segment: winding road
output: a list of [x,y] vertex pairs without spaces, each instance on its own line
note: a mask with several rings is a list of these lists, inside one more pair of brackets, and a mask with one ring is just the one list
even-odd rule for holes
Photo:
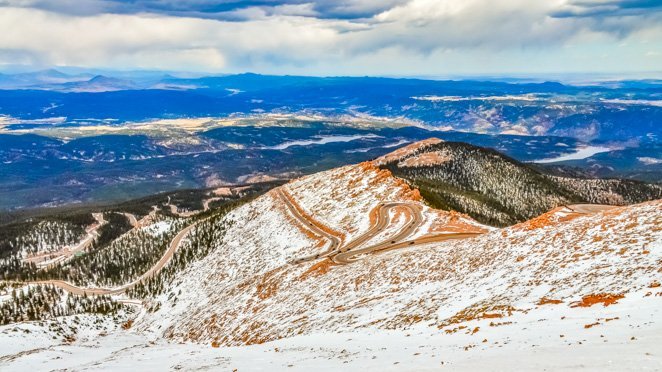
[[158,272],[170,261],[180,245],[183,239],[197,223],[193,223],[183,229],[174,237],[165,253],[155,265],[137,279],[132,282],[116,288],[101,288],[79,287],[65,281],[59,280],[53,280],[32,282],[27,284],[47,284],[59,287],[73,294],[80,295],[115,295],[123,293],[151,277]]
[[[359,256],[372,253],[383,252],[408,247],[454,239],[464,239],[474,237],[482,233],[453,233],[425,235],[416,239],[407,240],[424,222],[421,205],[416,203],[402,202],[393,202],[381,203],[370,212],[371,216],[375,216],[375,223],[365,232],[347,243],[343,244],[343,235],[332,230],[308,215],[296,202],[283,187],[276,189],[276,194],[296,220],[315,235],[331,240],[331,245],[325,252],[296,259],[291,263],[296,264],[329,257],[336,264],[348,264],[357,260]],[[406,221],[402,228],[389,238],[383,241],[364,247],[360,247],[378,235],[391,224],[390,210],[402,209],[406,216]]]
[[[472,238],[483,234],[478,232],[427,234],[414,239],[407,239],[424,223],[421,204],[406,202],[395,202],[381,203],[369,213],[376,216],[376,221],[371,228],[364,233],[343,245],[343,235],[339,233],[329,233],[330,229],[311,217],[299,206],[291,195],[282,186],[276,190],[277,195],[284,203],[294,218],[303,226],[314,234],[331,241],[331,245],[327,251],[317,254],[299,258],[292,261],[294,265],[322,258],[328,258],[337,264],[347,264],[357,261],[362,256],[374,253],[381,253],[397,249],[408,248],[431,243],[452,240]],[[389,238],[371,245],[362,246],[367,242],[377,236],[388,226],[392,223],[389,212],[398,208],[405,212],[407,219],[403,227]],[[564,206],[573,212],[581,214],[591,214],[615,208],[614,206],[591,204],[576,204]]]
[[344,239],[344,235],[328,228],[323,224],[312,217],[305,214],[303,210],[294,200],[290,194],[285,191],[283,187],[275,189],[275,193],[296,220],[308,230],[318,237],[324,238],[330,241],[330,245],[326,252],[300,259],[294,262],[297,263],[305,261],[328,256],[337,253],[342,245]]
[[[284,187],[274,189],[275,197],[279,199],[294,219],[300,223],[302,227],[315,236],[328,241],[328,248],[320,253],[296,259],[291,263],[298,264],[323,258],[327,258],[337,264],[348,264],[356,261],[366,255],[450,240],[473,238],[483,233],[477,232],[427,234],[414,239],[410,238],[424,222],[421,204],[409,202],[387,202],[378,204],[370,213],[370,219],[375,221],[368,230],[352,240],[345,242],[346,235],[327,226],[308,214],[296,201]],[[184,228],[174,237],[165,253],[155,265],[137,279],[132,282],[116,288],[89,288],[79,287],[62,280],[53,280],[32,282],[23,284],[47,284],[57,286],[75,295],[115,295],[123,293],[158,273],[172,258],[183,240],[200,220]],[[406,219],[404,224],[388,238],[370,245],[364,245],[383,232],[392,222],[390,212],[397,210],[403,212]],[[609,206],[587,204],[578,204],[565,206],[575,213],[590,214],[613,208]],[[132,224],[137,227],[141,224],[131,214],[125,214]]]
[[[168,248],[164,254],[156,264],[134,281],[119,287],[111,288],[80,287],[63,280],[52,280],[28,282],[22,284],[47,284],[62,288],[70,293],[77,295],[116,295],[121,294],[150,278],[160,271],[170,261],[181,244],[181,242],[188,234],[201,220],[190,225],[181,230],[171,241]],[[122,213],[128,220],[134,229],[142,227],[145,223],[145,218],[139,221],[132,213]],[[100,225],[106,223],[102,214],[94,214]],[[204,206],[206,212],[209,208],[209,202],[218,198],[211,198],[205,201]],[[170,204],[171,209],[176,213],[177,209],[174,205]],[[152,207],[155,209],[150,214],[156,211],[156,207]],[[96,233],[97,226],[94,231]]]
[[85,229],[86,235],[79,243],[72,247],[66,247],[57,251],[41,253],[26,257],[23,261],[33,263],[40,268],[49,268],[55,266],[56,264],[65,262],[75,256],[76,253],[85,251],[94,241],[95,238],[99,235],[98,230],[108,222],[104,218],[102,213],[92,213],[92,216],[97,222]]
[[140,226],[138,221],[135,215],[131,213],[122,213],[120,214],[124,215],[132,226],[132,227],[136,228]]
[[202,200],[203,210],[196,210],[190,211],[180,212],[178,207],[172,203],[169,195],[168,200],[165,205],[169,207],[172,214],[181,217],[190,217],[207,211],[210,209],[209,204],[214,201],[224,199],[221,197],[212,197]]

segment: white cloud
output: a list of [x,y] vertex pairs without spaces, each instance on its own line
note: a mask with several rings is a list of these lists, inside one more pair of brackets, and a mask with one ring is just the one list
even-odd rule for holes
[[1,8],[0,13],[0,23],[3,29],[0,41],[0,50],[21,50],[32,56],[33,60],[56,65],[122,67],[183,68],[196,67],[200,69],[216,70],[226,66],[227,62],[258,62],[263,59],[271,59],[279,55],[290,55],[291,60],[313,58],[324,53],[326,48],[337,38],[338,32],[312,19],[297,17],[274,17],[248,22],[220,22],[214,20],[153,15],[125,15],[109,14],[82,17],[58,14],[33,9]]
[[[152,68],[215,71],[257,71],[282,73],[341,74],[414,74],[473,73],[589,70],[612,71],[638,69],[656,71],[661,62],[661,55],[640,56],[661,47],[662,29],[659,13],[605,17],[553,16],[579,5],[563,0],[542,1],[516,0],[422,0],[378,2],[364,0],[287,4],[266,7],[254,6],[233,10],[225,15],[242,21],[228,21],[150,13],[118,14],[103,13],[109,4],[99,0],[81,1],[81,12],[54,12],[29,7],[43,0],[0,0],[0,4],[8,4],[21,7],[0,7],[0,64],[29,63],[47,65],[70,65],[115,68]],[[329,18],[332,13],[378,12],[372,17],[348,20]],[[620,55],[596,65],[594,61],[603,55]],[[71,8],[75,2],[66,0],[63,4]]]

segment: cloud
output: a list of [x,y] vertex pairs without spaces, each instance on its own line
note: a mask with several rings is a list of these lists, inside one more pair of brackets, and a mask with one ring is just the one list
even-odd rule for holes
[[173,0],[135,0],[131,1],[117,0],[0,0],[0,6],[33,8],[65,14],[78,15],[93,15],[105,13],[128,14],[150,13],[174,16],[221,19],[233,19],[237,14],[252,13],[258,10],[263,14],[272,15],[283,14],[313,16],[326,19],[346,19],[369,18],[398,4],[405,3],[406,0],[261,0],[191,0],[187,1]]
[[395,7],[376,16],[375,20],[381,23],[363,36],[364,42],[359,44],[357,48],[368,48],[372,46],[397,44],[420,53],[427,53],[439,49],[471,48],[480,47],[489,49],[518,48],[530,46],[553,45],[561,43],[571,37],[578,30],[575,25],[544,16],[549,10],[548,2],[533,2],[526,0],[517,0],[489,3],[482,0],[464,0],[459,2],[451,0],[413,0],[406,4]]
[[273,17],[247,22],[236,23],[194,18],[164,16],[151,14],[135,15],[108,14],[80,17],[24,8],[4,8],[0,13],[0,23],[4,29],[0,44],[0,56],[7,55],[7,51],[21,51],[35,61],[57,65],[114,67],[129,68],[134,67],[172,69],[189,69],[217,71],[227,66],[228,61],[238,64],[250,64],[285,56],[292,61],[307,60],[325,54],[326,50],[335,40],[338,34],[334,26],[337,22],[330,22],[326,25],[304,17]]
[[659,50],[662,37],[661,11],[657,2],[641,0],[559,0],[541,1],[519,0],[389,0],[299,1],[295,0],[211,1],[137,0],[129,2],[114,0],[0,0],[0,64],[65,65],[112,68],[174,69],[219,72],[253,71],[283,73],[344,74],[424,74],[517,71],[537,71],[542,68],[560,71],[593,69],[620,70],[640,69],[658,71],[661,56],[653,54],[641,59],[647,52]]
[[562,6],[556,11],[551,14],[556,17],[609,17],[632,16],[651,16],[662,9],[662,3],[658,0],[572,0]]

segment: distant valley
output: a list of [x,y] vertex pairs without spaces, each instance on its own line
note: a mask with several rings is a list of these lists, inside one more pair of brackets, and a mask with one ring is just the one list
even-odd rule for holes
[[67,74],[54,70],[0,76],[0,115],[6,115],[13,128],[27,128],[46,123],[69,126],[78,123],[117,123],[164,118],[218,117],[267,113],[312,113],[332,117],[347,115],[360,117],[391,118],[441,129],[495,134],[542,135],[580,138],[584,140],[621,141],[625,139],[648,142],[660,140],[659,120],[662,109],[662,89],[659,81],[625,81],[596,83],[592,85],[565,85],[557,82],[448,80],[398,79],[394,78],[274,76],[250,74],[192,77],[178,77],[162,73],[125,73],[106,76],[87,73]]
[[291,178],[350,163],[373,159],[405,144],[431,137],[491,148],[524,162],[540,161],[539,166],[561,175],[608,178],[619,177],[658,183],[662,178],[660,83],[653,81],[606,83],[582,86],[543,82],[436,81],[432,80],[375,78],[323,78],[246,74],[209,77],[179,77],[155,73],[129,73],[105,75],[48,70],[0,77],[0,210],[62,205],[70,203],[111,202],[172,190],[238,184],[248,181]]
[[[171,190],[233,185],[260,180],[287,179],[350,163],[373,159],[406,144],[433,136],[450,141],[460,141],[491,148],[524,162],[561,157],[577,153],[590,144],[569,137],[498,135],[491,135],[435,130],[395,123],[365,120],[358,121],[288,116],[267,116],[243,119],[184,119],[109,126],[59,126],[34,129],[6,130],[0,137],[0,209],[29,208],[77,203],[114,202]],[[636,160],[641,154],[633,148],[627,157],[607,158],[599,163],[589,162],[574,168],[558,168],[557,163],[539,164],[550,171],[569,172],[586,177],[596,176],[623,177],[649,181],[658,181],[662,164],[646,164]],[[653,157],[660,148],[653,144],[638,148]]]

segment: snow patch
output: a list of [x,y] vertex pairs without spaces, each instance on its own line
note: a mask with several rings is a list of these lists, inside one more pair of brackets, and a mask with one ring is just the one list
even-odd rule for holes
[[662,159],[658,158],[648,157],[637,157],[637,160],[642,163],[646,165],[653,165],[662,164]]
[[553,158],[542,159],[533,161],[535,163],[552,163],[565,161],[585,159],[597,154],[612,151],[618,149],[600,146],[586,146],[584,147],[578,147],[574,153],[566,154]]
[[298,146],[319,145],[338,142],[349,142],[360,139],[375,138],[381,138],[380,136],[373,134],[367,134],[363,135],[341,135],[319,136],[314,136],[313,139],[303,140],[290,141],[279,144],[274,146],[264,147],[261,149],[283,150],[293,146]]

